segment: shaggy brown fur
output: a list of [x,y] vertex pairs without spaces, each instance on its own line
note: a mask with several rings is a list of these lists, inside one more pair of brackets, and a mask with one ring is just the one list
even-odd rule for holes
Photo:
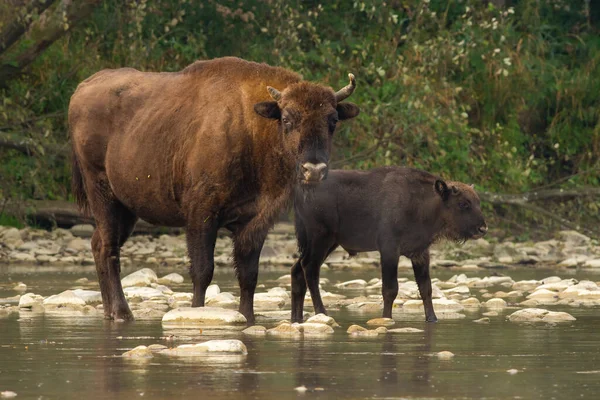
[[[228,57],[207,61],[199,61],[176,73],[149,73],[127,68],[101,71],[82,82],[72,96],[69,108],[69,122],[73,151],[73,192],[82,209],[91,211],[97,224],[92,242],[106,318],[128,319],[132,316],[124,297],[120,281],[119,249],[129,236],[138,217],[160,226],[186,226],[194,293],[193,306],[203,306],[206,288],[212,279],[214,264],[213,254],[217,230],[223,227],[233,232],[235,265],[241,290],[240,311],[253,323],[253,298],[257,277],[259,255],[268,230],[289,198],[301,166],[328,162],[332,134],[337,121],[358,115],[358,108],[350,103],[336,103],[336,96],[331,88],[303,81],[297,74],[284,69]],[[282,91],[278,102],[270,99],[267,85]],[[312,186],[319,180],[314,180],[301,182]]]

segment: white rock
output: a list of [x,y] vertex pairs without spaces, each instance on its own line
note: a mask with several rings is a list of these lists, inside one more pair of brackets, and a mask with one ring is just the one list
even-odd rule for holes
[[266,335],[267,329],[263,326],[257,325],[246,328],[241,332],[248,335],[257,336],[262,336]]
[[517,374],[519,371],[516,369],[510,369],[505,372],[509,373],[511,375]]
[[439,360],[449,360],[453,358],[454,356],[454,354],[448,351],[441,351],[436,354]]
[[346,289],[358,289],[363,288],[367,286],[367,282],[364,280],[360,279],[356,279],[356,280],[347,281],[345,282],[336,284],[335,286],[339,288]]
[[32,262],[36,261],[36,259],[34,255],[28,253],[14,252],[9,254],[9,257],[14,260],[18,261],[27,262]]
[[560,282],[562,280],[560,277],[556,276],[549,276],[551,277],[544,278],[541,282],[541,284],[547,284]]
[[[457,302],[453,300],[447,299],[432,299],[434,310],[442,312],[459,312],[463,310],[464,306]],[[403,304],[402,309],[408,312],[421,312],[424,308],[421,300],[408,300]]]
[[557,293],[546,289],[540,289],[542,290],[537,290],[526,297],[529,299],[538,300],[536,301],[549,300],[556,300],[558,297]]
[[591,268],[600,268],[600,259],[593,259],[591,260],[587,260],[583,265],[584,267]]
[[484,303],[485,307],[489,309],[503,309],[507,307],[507,302],[504,300],[500,298],[493,298],[495,299],[491,299]]
[[21,308],[31,308],[36,305],[41,305],[43,301],[44,300],[42,296],[31,293],[26,293],[28,294],[25,294],[20,297],[18,307]]
[[16,392],[8,391],[4,391],[0,392],[0,398],[13,398],[17,397],[17,393]]
[[198,307],[196,308],[181,308],[170,311],[164,315],[162,320],[163,324],[176,324],[205,325],[237,325],[246,324],[247,320],[242,314],[237,311],[227,309],[212,307]]
[[325,324],[331,326],[337,326],[337,324],[335,320],[331,317],[324,314],[316,314],[308,319],[306,322],[309,323],[316,323]]
[[464,306],[462,307],[469,308],[473,308],[471,309],[479,308],[481,305],[480,301],[476,298],[475,297],[471,297],[460,301],[460,304]]
[[58,307],[77,306],[85,306],[86,304],[84,300],[79,297],[71,290],[67,290],[59,294],[48,297],[43,302],[44,305],[47,306],[49,305]]
[[552,312],[544,309],[534,308],[529,308],[517,311],[509,316],[508,317],[509,321],[514,322],[554,322],[573,321],[576,319],[569,314],[564,312]]
[[395,325],[395,321],[393,319],[389,318],[375,318],[368,321],[367,320],[367,325],[386,326],[390,326]]
[[122,357],[127,358],[142,359],[146,359],[153,358],[153,355],[151,350],[146,346],[140,345],[142,346],[138,346],[133,349],[126,352],[122,354]]
[[[281,323],[281,324],[267,331],[268,334],[279,336],[298,336],[302,334],[302,333],[298,327],[299,324],[294,324],[294,325],[287,323]],[[318,324],[321,325],[326,326],[328,325]]]
[[461,294],[466,295],[470,294],[470,290],[467,286],[463,285],[462,285],[446,290],[444,290],[444,293],[449,294]]
[[561,240],[565,242],[570,246],[580,246],[588,244],[591,240],[590,238],[576,231],[572,230],[565,231],[560,231],[558,234]]
[[514,283],[512,286],[512,290],[517,290],[526,291],[534,289],[539,285],[540,285],[540,282],[536,280],[522,280],[524,281],[519,281]]
[[208,306],[215,307],[236,309],[239,305],[239,301],[232,293],[226,292],[221,292],[215,296],[207,299],[205,303]]
[[181,345],[175,348],[161,350],[158,354],[170,356],[186,357],[218,355],[245,355],[248,353],[246,347],[243,342],[233,339],[228,340],[211,340],[203,343],[195,344],[187,344]]
[[100,291],[86,290],[80,289],[76,289],[72,291],[76,296],[80,298],[87,304],[97,304],[102,303],[102,298],[101,293]]
[[137,286],[149,286],[153,283],[156,283],[158,279],[156,273],[152,270],[148,268],[144,268],[124,277],[121,281],[123,288]]
[[127,298],[138,298],[144,300],[148,300],[155,297],[166,298],[165,294],[161,291],[157,289],[149,287],[127,287],[123,289],[125,294]]
[[13,286],[13,290],[17,291],[21,291],[22,292],[27,290],[27,285],[21,282],[19,282],[14,288]]
[[184,282],[184,277],[179,274],[175,273],[171,273],[158,279],[158,283],[161,284],[165,285],[174,284],[180,284]]
[[573,279],[564,279],[566,280],[562,280],[559,282],[547,283],[537,287],[536,291],[545,289],[546,290],[555,291],[557,292],[562,291],[571,286],[576,285],[577,281]]
[[205,297],[206,299],[215,297],[219,294],[221,293],[220,287],[218,285],[214,284],[211,285],[210,284],[206,290]]
[[306,322],[299,324],[293,324],[299,331],[305,334],[333,334],[334,332],[333,328],[327,324]]
[[425,330],[415,328],[407,327],[403,328],[400,328],[388,329],[387,332],[392,333],[417,333],[422,332]]

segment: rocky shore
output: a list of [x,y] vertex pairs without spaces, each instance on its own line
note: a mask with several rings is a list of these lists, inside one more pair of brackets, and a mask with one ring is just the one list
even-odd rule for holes
[[[435,245],[432,251],[432,267],[460,267],[466,270],[480,268],[500,268],[512,266],[582,268],[600,268],[600,242],[574,231],[559,231],[550,239],[545,241],[516,243],[508,241],[496,242],[492,239],[481,239],[460,245],[444,242]],[[90,225],[77,225],[69,230],[57,229],[51,232],[29,228],[21,229],[0,227],[0,264],[19,265],[50,265],[54,266],[93,265],[94,261],[91,251],[90,240],[94,228]],[[159,236],[134,236],[127,241],[121,252],[122,265],[129,265],[153,267],[160,266],[183,266],[189,263],[184,235],[176,236],[163,235]],[[290,266],[296,261],[296,243],[292,224],[281,223],[276,225],[269,235],[261,255],[261,265]],[[328,268],[360,268],[366,265],[379,265],[379,257],[377,252],[360,253],[357,257],[351,257],[339,247],[327,260]],[[215,261],[217,267],[231,265],[231,240],[225,235],[216,240]],[[399,268],[411,268],[410,260],[402,257],[399,263]]]

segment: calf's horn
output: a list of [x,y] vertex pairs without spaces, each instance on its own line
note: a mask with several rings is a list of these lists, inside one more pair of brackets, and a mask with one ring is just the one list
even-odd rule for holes
[[270,95],[274,100],[279,101],[281,98],[282,97],[281,92],[274,88],[269,86],[267,86],[267,89]]
[[344,100],[350,96],[354,91],[356,87],[356,83],[355,76],[351,73],[349,73],[348,76],[350,80],[350,83],[335,93],[336,101],[340,102]]

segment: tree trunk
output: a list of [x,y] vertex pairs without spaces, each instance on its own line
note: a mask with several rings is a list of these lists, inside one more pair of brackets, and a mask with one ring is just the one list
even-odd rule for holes
[[32,23],[29,27],[25,38],[18,43],[22,46],[16,46],[17,49],[4,54],[0,60],[0,87],[5,86],[7,82],[14,78],[26,67],[31,63],[49,46],[63,35],[76,24],[89,15],[100,0],[62,0],[54,7],[52,7],[43,12],[38,20]]
[[2,54],[24,34],[26,30],[33,21],[35,16],[39,15],[52,4],[56,0],[34,0],[32,1],[21,0],[17,1],[13,1],[3,7],[12,9],[13,13],[9,13],[12,21],[5,26],[4,29],[0,30],[0,54]]

